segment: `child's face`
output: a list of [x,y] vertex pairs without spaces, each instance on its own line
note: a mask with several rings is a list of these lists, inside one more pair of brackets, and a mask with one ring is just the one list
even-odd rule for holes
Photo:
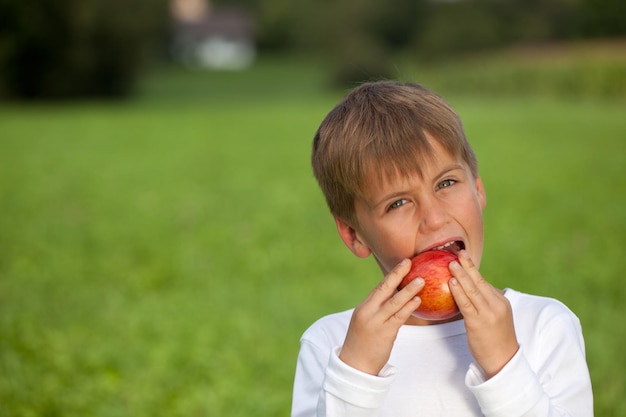
[[353,228],[337,219],[338,230],[343,240],[356,255],[363,257],[373,253],[385,275],[404,258],[410,258],[423,251],[455,242],[468,251],[475,264],[479,267],[483,248],[483,224],[482,211],[487,203],[482,181],[472,175],[467,164],[451,156],[435,141],[429,138],[434,147],[434,154],[431,162],[423,168],[423,178],[416,174],[407,177],[395,176],[383,182],[371,181],[365,196],[354,203],[358,225]]

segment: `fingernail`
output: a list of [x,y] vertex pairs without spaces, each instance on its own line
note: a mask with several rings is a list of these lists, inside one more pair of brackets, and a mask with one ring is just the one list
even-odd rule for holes
[[410,284],[414,286],[420,286],[420,285],[424,284],[424,279],[420,277],[416,277],[413,281],[412,280]]
[[449,263],[450,267],[455,268],[459,267],[460,265],[458,261],[455,260]]
[[400,265],[405,265],[409,262],[411,261],[407,258],[406,258],[404,259],[400,262]]

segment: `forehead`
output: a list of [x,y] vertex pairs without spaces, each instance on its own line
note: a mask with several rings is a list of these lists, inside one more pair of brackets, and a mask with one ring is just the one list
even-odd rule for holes
[[359,197],[366,202],[372,202],[389,193],[414,187],[422,183],[428,183],[439,175],[454,168],[466,167],[462,160],[452,154],[436,141],[429,137],[430,148],[428,152],[416,152],[407,159],[409,163],[405,161],[401,165],[393,160],[388,160],[368,163],[365,170]]

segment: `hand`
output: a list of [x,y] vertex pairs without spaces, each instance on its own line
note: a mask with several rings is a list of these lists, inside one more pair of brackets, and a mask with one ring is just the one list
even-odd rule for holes
[[424,287],[424,281],[420,278],[415,279],[401,290],[396,289],[411,267],[411,260],[405,259],[392,270],[354,311],[339,358],[345,363],[354,368],[373,375],[378,375],[380,371],[388,361],[392,347],[400,327],[404,324],[419,305],[421,301],[416,295]]
[[469,348],[472,355],[485,373],[487,380],[498,373],[516,353],[519,347],[515,333],[511,306],[508,300],[501,291],[495,288],[483,278],[466,251],[460,251],[459,256],[460,265],[457,261],[450,264],[450,269],[454,276],[450,281],[450,288],[453,296],[465,320]]

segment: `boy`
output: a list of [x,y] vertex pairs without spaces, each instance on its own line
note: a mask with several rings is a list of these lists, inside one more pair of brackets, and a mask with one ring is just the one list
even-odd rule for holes
[[[292,416],[507,416],[593,416],[593,401],[580,324],[573,312],[556,300],[523,294],[510,289],[499,291],[482,278],[479,269],[483,247],[483,211],[487,201],[474,154],[466,139],[458,116],[440,97],[419,85],[387,81],[362,84],[345,97],[324,119],[313,140],[312,167],[335,221],[339,235],[350,251],[361,258],[373,255],[385,277],[356,309],[321,318],[302,335],[294,383]],[[399,291],[398,286],[411,267],[408,259],[419,253],[436,248],[452,251],[460,258],[449,265],[453,277],[448,283],[461,314],[447,321],[429,322],[411,315],[420,304],[419,293],[425,283],[419,278]]]

